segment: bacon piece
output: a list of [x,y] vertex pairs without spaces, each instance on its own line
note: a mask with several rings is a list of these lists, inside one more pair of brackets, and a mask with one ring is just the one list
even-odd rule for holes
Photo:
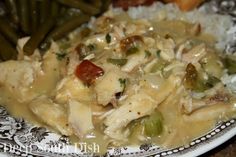
[[77,67],[75,73],[75,74],[79,79],[85,83],[85,84],[90,85],[94,82],[95,79],[103,75],[104,74],[104,70],[101,68],[97,66],[88,60],[83,60]]

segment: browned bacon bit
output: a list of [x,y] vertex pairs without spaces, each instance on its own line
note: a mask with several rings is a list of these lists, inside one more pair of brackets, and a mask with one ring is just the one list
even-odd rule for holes
[[88,55],[88,53],[87,46],[81,43],[79,43],[75,48],[75,50],[79,56],[79,59],[82,60]]
[[121,50],[125,52],[129,49],[136,46],[137,44],[141,42],[142,43],[143,43],[143,39],[142,37],[138,35],[133,35],[135,36],[131,36],[121,40],[120,42],[120,46]]
[[217,93],[217,94],[211,97],[210,96],[210,100],[209,98],[210,102],[225,102],[229,101],[229,95],[228,95],[224,93]]
[[114,7],[120,7],[125,10],[128,10],[129,7],[131,7],[143,5],[150,6],[148,5],[154,4],[152,3],[156,0],[112,0],[112,3]]
[[197,70],[196,69],[194,65],[190,63],[189,63],[186,68],[185,81],[184,83],[185,87],[189,89],[193,89],[193,88],[196,84],[198,76]]
[[87,85],[91,85],[94,81],[94,80],[103,75],[104,75],[104,70],[91,62],[88,60],[83,60],[77,67],[75,73],[76,76]]

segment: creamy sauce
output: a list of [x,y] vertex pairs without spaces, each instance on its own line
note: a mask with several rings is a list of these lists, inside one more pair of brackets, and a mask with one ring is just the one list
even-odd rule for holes
[[[76,144],[78,142],[97,143],[100,147],[100,153],[105,153],[107,146],[136,145],[145,142],[152,142],[168,148],[187,144],[192,140],[202,135],[207,132],[212,128],[213,128],[223,114],[216,118],[194,122],[187,122],[184,118],[180,106],[180,100],[182,96],[182,92],[177,93],[178,89],[175,89],[167,98],[167,99],[160,103],[157,108],[163,115],[163,119],[164,130],[162,134],[151,139],[146,139],[143,141],[139,141],[138,137],[138,133],[130,136],[127,141],[120,143],[109,137],[103,132],[105,127],[104,126],[103,119],[99,119],[99,116],[95,115],[92,117],[95,129],[85,136],[80,138],[74,135],[70,136],[71,141]],[[158,35],[164,38],[172,38],[178,46],[189,40],[193,42],[193,46],[197,45],[202,42],[206,43],[209,47],[213,47],[216,41],[213,35],[202,33],[198,35],[194,35],[189,32],[195,25],[182,21],[172,20],[174,21],[166,21],[152,22],[154,30],[149,33],[154,36]],[[53,53],[49,55],[42,66],[43,74],[38,75],[28,92],[28,96],[36,97],[42,95],[47,95],[51,100],[55,99],[56,91],[55,89],[62,77],[60,69],[64,62],[61,62],[56,59],[56,55]],[[0,104],[6,107],[10,114],[16,117],[21,117],[34,124],[51,128],[44,124],[41,119],[33,114],[28,105],[31,102],[20,103],[11,96],[13,93],[6,89],[5,90],[3,85],[0,89]],[[131,87],[135,85],[140,86],[138,83],[143,76],[143,71],[138,70],[150,62],[147,61],[141,65],[136,66],[133,70],[127,73],[131,79],[126,88],[132,88],[134,89],[121,92],[126,92],[127,96],[134,95],[137,88]],[[114,48],[105,48],[101,50],[96,51],[105,53],[94,58],[95,62],[102,66],[109,66],[106,70],[112,69],[113,67],[106,63],[107,58],[113,55],[115,55],[109,52]],[[112,109],[116,109],[120,107],[115,104],[104,107],[106,104],[101,105],[96,102],[90,101],[89,104],[93,113],[102,114]],[[155,97],[156,92],[165,81],[164,75],[151,89],[144,87],[143,88],[150,97]],[[132,23],[133,21],[126,16],[123,15],[115,18],[117,21],[126,19],[126,20]],[[230,116],[226,116],[225,120],[236,114],[234,109],[233,112],[229,109]],[[67,115],[67,110],[68,104],[59,104],[64,106]],[[104,43],[98,46],[99,48],[104,47]],[[155,80],[155,76],[149,79],[151,80]],[[129,124],[125,129],[129,131]],[[116,51],[115,57],[119,56]],[[144,85],[147,80],[143,80]],[[150,59],[156,58],[156,53],[155,56]],[[233,103],[229,103],[228,105],[233,105]],[[94,91],[93,87],[90,88]]]
[[174,39],[177,43],[178,44],[180,44],[190,39],[193,41],[197,42],[198,41],[205,42],[209,45],[214,45],[216,41],[215,37],[213,35],[205,33],[201,33],[198,35],[197,36],[189,32],[189,30],[193,29],[194,25],[184,21],[174,20],[168,21],[160,21],[156,22],[153,24],[154,28],[154,32],[162,36],[163,37],[169,37]]
[[40,125],[42,124],[38,121],[40,120],[36,118],[30,110],[27,103],[21,103],[11,97],[11,94],[13,94],[5,91],[9,91],[7,89],[3,90],[1,88],[0,93],[1,97],[0,100],[0,104],[4,106],[11,115],[15,117],[23,118],[27,121],[31,122],[38,125]]

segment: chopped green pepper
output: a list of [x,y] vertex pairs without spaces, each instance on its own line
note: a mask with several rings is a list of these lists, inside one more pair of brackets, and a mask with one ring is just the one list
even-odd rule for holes
[[59,60],[60,60],[64,59],[67,54],[68,53],[62,52],[60,53],[56,53],[58,61]]
[[145,50],[145,58],[149,58],[151,56],[151,52],[147,50]]
[[126,52],[127,57],[128,56],[136,53],[139,51],[138,47],[132,46],[134,47],[129,48]]
[[162,50],[157,50],[156,53],[156,54],[159,59],[161,51]]
[[228,73],[231,74],[235,74],[236,72],[236,60],[234,60],[228,57],[227,56],[224,60],[225,66],[228,70]]
[[164,61],[160,59],[161,60],[157,60],[159,61],[155,64],[153,66],[150,71],[152,73],[158,72],[159,71],[163,71],[164,67],[166,66],[166,62],[164,62]]
[[152,114],[148,117],[144,119],[145,133],[147,136],[152,137],[156,136],[161,134],[163,130],[163,117],[161,113],[162,112],[156,111],[154,111],[156,112]]
[[118,59],[108,58],[107,61],[109,63],[116,64],[114,65],[122,66],[126,64],[127,63],[127,59]]
[[109,33],[107,35],[106,33],[105,39],[106,37],[106,42],[109,44],[111,41],[111,37]]

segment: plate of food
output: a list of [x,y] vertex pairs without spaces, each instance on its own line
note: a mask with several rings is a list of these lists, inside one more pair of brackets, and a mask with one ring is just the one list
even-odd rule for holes
[[216,147],[236,135],[236,54],[236,28],[235,24],[236,10],[236,2],[232,0],[213,0],[204,2],[203,0],[186,1],[178,0],[155,1],[151,0],[136,1],[114,0],[111,5],[109,1],[56,0],[52,1],[42,0],[35,1],[19,0],[6,0],[0,3],[1,12],[0,23],[0,55],[1,59],[0,66],[0,151],[15,156],[140,156],[198,156]]

